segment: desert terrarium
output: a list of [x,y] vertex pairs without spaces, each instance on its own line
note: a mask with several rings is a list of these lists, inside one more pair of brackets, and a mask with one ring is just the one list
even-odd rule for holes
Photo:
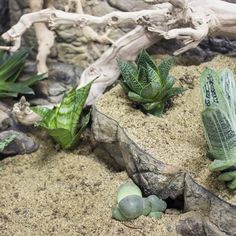
[[[36,0],[20,1],[0,0],[0,49],[7,51],[8,58],[0,56],[0,159],[0,235],[165,235],[235,235],[236,230],[235,157],[235,127],[234,82],[231,72],[225,71],[217,75],[209,69],[204,73],[202,81],[205,109],[201,118],[202,102],[198,78],[206,66],[219,70],[226,67],[235,70],[236,58],[217,55],[212,59],[219,51],[232,56],[236,50],[235,42],[225,37],[235,37],[236,11],[236,0],[119,0],[67,0]],[[35,95],[30,86],[40,78],[25,80],[21,73],[44,74],[45,80],[37,84]],[[23,70],[24,53],[18,51],[22,45],[33,50]],[[83,142],[77,142],[89,121],[91,125],[83,137]],[[18,101],[20,93],[28,95],[25,99]],[[5,24],[2,20],[6,13],[10,21]],[[166,58],[157,65],[152,57],[157,59]],[[178,65],[171,67],[174,58],[178,59]],[[205,127],[209,149],[204,136],[203,123]],[[210,160],[205,156],[208,148]],[[175,85],[174,77],[181,82]],[[38,120],[38,127],[31,126]],[[121,81],[123,88],[115,82]],[[91,105],[91,119],[88,109]],[[118,197],[115,191],[119,185]]]

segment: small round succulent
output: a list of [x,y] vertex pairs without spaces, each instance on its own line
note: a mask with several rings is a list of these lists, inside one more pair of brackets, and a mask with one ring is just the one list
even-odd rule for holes
[[166,202],[160,199],[157,196],[153,195],[148,196],[150,197],[144,198],[142,197],[142,193],[138,186],[132,182],[128,182],[123,184],[118,188],[117,195],[117,205],[113,207],[112,212],[112,218],[117,219],[115,220],[123,221],[131,219],[135,219],[142,215],[151,217],[160,218],[161,218],[162,214],[165,210],[167,206]]

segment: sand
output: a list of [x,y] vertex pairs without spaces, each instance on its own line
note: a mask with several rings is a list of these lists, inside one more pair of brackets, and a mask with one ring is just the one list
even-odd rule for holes
[[209,171],[208,167],[210,162],[206,156],[207,150],[207,145],[204,137],[200,114],[203,108],[200,93],[199,82],[198,78],[206,66],[219,70],[227,67],[232,70],[236,75],[236,59],[223,56],[218,56],[213,60],[198,66],[177,66],[172,69],[171,73],[177,80],[177,84],[181,84],[179,79],[185,75],[192,81],[182,82],[183,86],[191,88],[182,95],[175,99],[173,105],[162,118],[158,118],[151,115],[145,115],[140,111],[132,107],[131,102],[126,97],[122,89],[119,85],[107,93],[97,104],[100,110],[112,118],[118,121],[121,127],[125,128],[129,136],[138,144],[155,157],[165,163],[174,165],[182,168],[189,172],[193,176],[196,181],[207,188],[216,195],[233,204],[236,204],[236,191],[230,191],[226,188],[225,184],[217,180],[217,174]]
[[170,235],[165,228],[178,218],[179,213],[166,214],[161,220],[145,217],[143,216],[136,220],[124,224],[115,220],[111,219],[111,209],[115,202],[116,192],[119,185],[129,179],[125,172],[117,172],[93,154],[90,145],[88,141],[81,144],[78,149],[72,152],[56,151],[54,146],[45,133],[37,133],[37,140],[41,143],[40,148],[37,152],[29,155],[19,155],[14,157],[10,157],[0,161],[0,236],[39,236],[52,235],[61,236],[84,235],[88,236],[93,235],[106,235],[153,236],[161,236]]

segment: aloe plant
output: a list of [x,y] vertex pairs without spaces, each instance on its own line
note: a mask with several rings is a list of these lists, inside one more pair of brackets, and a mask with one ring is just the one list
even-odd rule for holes
[[138,58],[137,64],[122,60],[118,60],[118,64],[121,71],[122,76],[122,80],[121,84],[126,92],[130,100],[140,105],[142,110],[146,112],[150,113],[156,116],[162,116],[165,110],[168,101],[173,97],[183,92],[184,88],[174,87],[175,79],[168,74],[174,61],[172,57],[164,60],[158,65],[155,63],[145,50],[142,50]]
[[83,116],[83,108],[86,100],[89,93],[92,82],[77,90],[74,88],[68,91],[64,96],[61,103],[57,106],[52,109],[47,108],[38,106],[33,108],[33,111],[37,113],[43,119],[37,124],[41,127],[44,128],[53,139],[64,149],[70,149],[74,148],[76,144],[77,144],[82,133],[88,125],[90,118],[90,111],[87,115]]
[[208,143],[210,156],[213,161],[210,165],[210,171],[220,171],[219,180],[227,182],[230,189],[236,189],[236,87],[234,75],[231,70],[225,69],[219,73],[211,69],[206,68],[202,75],[200,80],[204,110],[202,113],[202,119],[205,131],[205,135]]
[[43,79],[43,75],[36,75],[31,77],[24,81],[19,82],[18,79],[24,67],[26,58],[29,54],[29,50],[27,49],[21,49],[11,55],[10,55],[1,51],[0,52],[0,97],[17,97],[19,93],[20,94],[34,94],[34,91],[29,87],[32,85],[36,82]]

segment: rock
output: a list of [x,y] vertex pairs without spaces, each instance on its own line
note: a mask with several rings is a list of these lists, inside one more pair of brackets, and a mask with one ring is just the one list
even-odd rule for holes
[[4,32],[6,31],[10,24],[9,8],[8,1],[9,0],[0,0],[0,35]]
[[0,131],[6,130],[10,125],[11,124],[11,120],[8,114],[0,109]]
[[216,226],[209,222],[208,218],[203,216],[193,211],[184,214],[180,216],[180,221],[179,219],[177,223],[175,223],[175,228],[178,235],[185,236],[225,236],[228,234],[224,234],[226,233],[220,231]]
[[146,3],[142,0],[108,0],[108,2],[112,7],[117,9],[121,11],[127,11],[125,12],[132,11],[136,11],[150,8],[150,4]]
[[10,136],[14,135],[15,137],[13,141],[8,145],[7,146],[4,150],[0,152],[0,155],[8,156],[13,155],[24,154],[28,154],[34,152],[38,149],[38,144],[35,143],[32,138],[31,138],[23,133],[16,131],[11,130],[7,131],[4,131],[0,133],[0,141],[1,141]]

